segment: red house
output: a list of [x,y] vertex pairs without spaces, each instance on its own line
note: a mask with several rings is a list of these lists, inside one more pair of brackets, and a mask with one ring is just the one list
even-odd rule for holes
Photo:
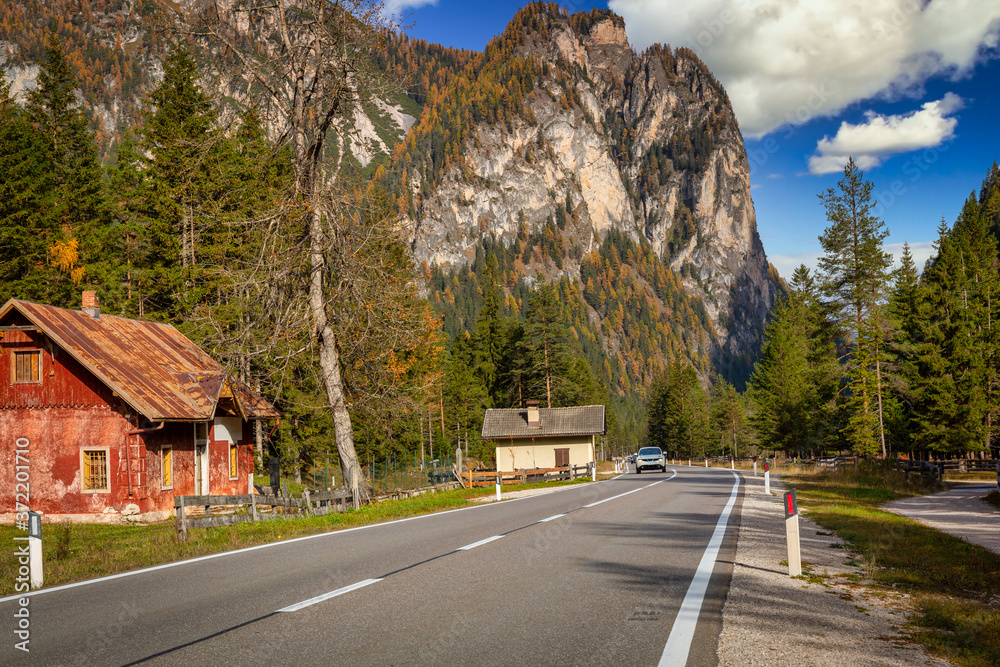
[[84,292],[84,308],[78,311],[10,299],[0,309],[0,461],[0,514],[9,521],[25,505],[48,516],[101,521],[133,515],[146,519],[164,519],[172,513],[174,495],[243,494],[250,492],[253,476],[254,420],[277,420],[278,411],[170,325],[100,314],[94,292]]

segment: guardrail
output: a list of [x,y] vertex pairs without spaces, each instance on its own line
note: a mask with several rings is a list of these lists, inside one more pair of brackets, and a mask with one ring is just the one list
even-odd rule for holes
[[508,472],[486,471],[467,471],[462,473],[463,482],[469,487],[475,487],[492,486],[496,484],[497,476],[500,476],[502,485],[519,484],[559,480],[570,480],[592,474],[590,464],[549,468],[523,469],[516,471]]

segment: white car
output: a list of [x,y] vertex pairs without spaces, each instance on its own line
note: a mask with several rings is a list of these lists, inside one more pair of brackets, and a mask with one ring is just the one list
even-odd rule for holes
[[665,456],[659,447],[645,447],[640,449],[635,461],[635,470],[638,475],[645,468],[658,468],[660,471],[665,472]]

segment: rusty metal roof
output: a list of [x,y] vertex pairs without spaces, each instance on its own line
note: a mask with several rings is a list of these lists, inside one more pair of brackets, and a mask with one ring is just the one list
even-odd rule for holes
[[491,439],[605,434],[606,430],[605,417],[605,405],[591,405],[560,408],[538,408],[540,425],[536,427],[528,426],[527,409],[488,409],[485,416],[482,434],[483,438]]
[[171,325],[106,315],[94,318],[85,312],[11,299],[0,308],[0,320],[15,310],[41,329],[44,333],[139,413],[151,421],[173,420],[200,421],[213,418],[218,401],[228,387],[242,413],[249,419],[277,418],[281,415],[269,402],[232,376],[217,362]]

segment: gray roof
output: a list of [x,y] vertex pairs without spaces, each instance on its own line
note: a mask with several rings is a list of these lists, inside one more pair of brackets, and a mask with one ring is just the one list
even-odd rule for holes
[[529,427],[527,420],[527,409],[488,409],[485,416],[482,434],[483,438],[492,439],[534,437],[551,437],[555,436],[604,434],[606,430],[605,405],[592,405],[560,408],[539,408],[540,427]]

